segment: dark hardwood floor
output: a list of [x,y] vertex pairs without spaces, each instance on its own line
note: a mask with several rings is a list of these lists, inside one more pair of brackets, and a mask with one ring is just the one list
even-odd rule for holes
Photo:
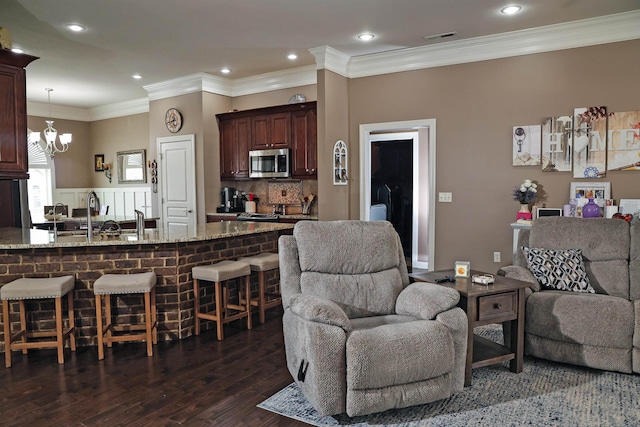
[[5,426],[305,426],[308,425],[258,408],[257,404],[292,382],[292,378],[286,369],[280,310],[273,311],[264,325],[254,320],[254,328],[249,332],[236,323],[225,326],[226,339],[218,343],[213,330],[181,341],[160,342],[155,349],[154,356],[147,358],[144,343],[124,343],[107,350],[104,362],[97,361],[97,347],[82,347],[75,354],[66,349],[64,365],[58,365],[54,350],[35,350],[24,356],[14,351],[13,368],[0,368],[0,425]]

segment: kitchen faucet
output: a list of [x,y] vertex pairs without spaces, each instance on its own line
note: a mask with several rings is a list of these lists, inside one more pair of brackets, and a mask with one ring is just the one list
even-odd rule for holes
[[92,224],[91,207],[93,203],[94,210],[99,212],[100,208],[100,204],[99,199],[95,191],[91,190],[87,196],[87,241],[91,242],[93,235],[93,228]]
[[144,213],[138,210],[134,210],[134,211],[136,215],[136,230],[138,238],[144,237],[144,229],[145,225],[144,218]]

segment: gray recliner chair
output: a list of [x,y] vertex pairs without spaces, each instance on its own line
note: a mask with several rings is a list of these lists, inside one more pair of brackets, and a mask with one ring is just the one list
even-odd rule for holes
[[433,284],[421,283],[410,284],[399,236],[389,222],[339,221],[324,222],[302,221],[297,223],[292,236],[280,236],[279,244],[281,291],[284,309],[283,326],[288,369],[304,395],[320,415],[334,415],[346,412],[350,417],[426,403],[445,398],[463,389],[467,335],[467,318],[462,309],[456,307],[460,297],[457,291]]

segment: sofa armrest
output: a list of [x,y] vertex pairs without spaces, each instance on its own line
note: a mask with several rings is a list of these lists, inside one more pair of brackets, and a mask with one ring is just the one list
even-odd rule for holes
[[406,287],[399,295],[396,301],[396,313],[398,314],[411,316],[422,319],[429,320],[433,320],[438,314],[455,307],[459,301],[460,297],[459,292],[453,289],[431,283],[417,282]]
[[520,280],[526,282],[531,283],[530,289],[536,292],[541,290],[541,286],[531,271],[524,267],[512,265],[500,268],[498,274],[503,276],[509,278]]
[[289,299],[291,312],[309,321],[340,327],[346,332],[350,332],[352,330],[350,321],[346,314],[337,304],[332,301],[311,295],[295,294]]

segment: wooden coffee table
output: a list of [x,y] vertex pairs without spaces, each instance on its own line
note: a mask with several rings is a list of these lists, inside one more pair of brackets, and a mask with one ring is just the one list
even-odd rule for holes
[[[523,367],[524,337],[525,290],[530,284],[526,282],[494,275],[495,283],[490,285],[473,284],[471,278],[456,278],[456,282],[444,282],[438,284],[456,290],[462,295],[458,305],[466,312],[468,319],[468,336],[465,372],[465,386],[471,385],[472,379],[472,369],[510,360],[510,370],[515,373],[520,373]],[[500,324],[504,322],[511,322],[509,342],[505,342],[504,346],[492,341],[472,334],[474,327],[492,324]],[[454,270],[443,270],[423,273],[411,273],[410,276],[414,281],[436,283],[435,280],[447,276],[454,276]],[[476,271],[471,271],[471,275],[484,273]]]

